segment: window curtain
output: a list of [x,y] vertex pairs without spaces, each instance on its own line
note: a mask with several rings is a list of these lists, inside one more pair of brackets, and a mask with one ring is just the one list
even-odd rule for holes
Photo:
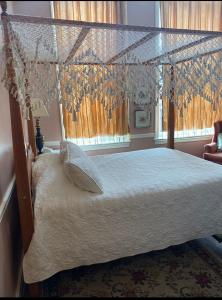
[[[113,111],[111,120],[108,117],[108,113],[104,109],[102,105],[99,101],[95,101],[91,102],[89,99],[85,98],[77,115],[77,120],[75,123],[72,118],[72,114],[68,112],[64,107],[63,110],[63,121],[65,132],[65,138],[74,139],[88,139],[93,138],[93,143],[101,143],[103,137],[108,137],[108,142],[115,142],[119,140],[115,137],[128,136],[129,131],[128,118],[128,104],[126,100],[120,107]],[[124,1],[53,1],[54,13],[54,17],[58,19],[63,19],[94,22],[113,23],[126,23],[126,13]],[[63,82],[61,82],[61,92],[65,100],[65,90],[63,87]],[[104,93],[103,97],[108,97]],[[79,67],[75,66],[75,70]]]
[[[184,29],[208,30],[213,31],[222,31],[222,1],[160,1],[160,13],[161,27]],[[182,117],[179,111],[176,110],[175,115],[175,131],[190,131],[192,136],[192,130],[202,132],[199,130],[206,128],[211,128],[214,121],[222,119],[222,107],[220,107],[215,111],[213,111],[212,105],[200,97],[194,96],[191,102],[188,106],[186,110],[182,111]],[[168,103],[167,99],[163,99],[163,116],[162,121],[163,131],[167,130],[168,108]]]

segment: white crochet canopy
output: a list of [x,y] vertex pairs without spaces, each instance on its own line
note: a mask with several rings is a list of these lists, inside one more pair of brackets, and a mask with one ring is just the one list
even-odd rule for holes
[[[5,74],[3,80],[6,86],[14,95],[24,111],[26,118],[29,118],[27,106],[27,99],[38,98],[48,107],[52,101],[59,101],[73,116],[73,120],[77,119],[81,104],[85,99],[96,100],[100,101],[111,118],[113,110],[126,101],[134,102],[148,112],[156,106],[160,97],[166,97],[173,102],[178,109],[186,108],[194,97],[198,95],[212,104],[212,109],[216,109],[220,103],[222,96],[222,32],[217,32],[182,30],[147,27],[71,21],[8,15],[7,20],[10,43],[5,46],[3,34],[3,24],[0,22],[1,30],[0,41],[2,66]],[[6,59],[7,46],[12,49],[12,56],[11,61],[15,70],[15,79],[9,79],[6,66],[10,61]],[[12,88],[11,80],[16,83],[17,89]]]

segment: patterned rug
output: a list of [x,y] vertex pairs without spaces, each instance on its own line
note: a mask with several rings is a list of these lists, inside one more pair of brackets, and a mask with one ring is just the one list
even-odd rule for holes
[[222,296],[222,264],[219,259],[213,256],[204,248],[194,241],[177,246],[173,246],[160,251],[155,251],[132,257],[120,259],[112,262],[85,267],[81,267],[71,270],[60,272],[43,283],[43,295],[46,297],[145,297],[218,297]]

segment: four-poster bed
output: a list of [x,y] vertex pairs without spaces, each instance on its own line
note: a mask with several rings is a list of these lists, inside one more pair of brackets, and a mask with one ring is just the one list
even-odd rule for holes
[[[204,97],[215,107],[220,104],[219,97],[215,98],[215,93],[205,94],[204,87],[212,82],[211,91],[216,91],[221,84],[221,68],[222,32],[214,32],[182,30],[96,23],[79,22],[33,17],[28,17],[7,15],[5,1],[1,1],[2,13],[1,26],[3,30],[4,46],[2,50],[6,69],[4,81],[9,93],[15,168],[22,236],[23,248],[26,258],[31,255],[28,251],[38,219],[34,219],[34,208],[33,195],[31,187],[32,178],[32,161],[36,156],[36,151],[32,115],[31,98],[43,98],[44,104],[49,105],[52,99],[56,100],[72,113],[74,121],[78,118],[78,112],[84,97],[92,97],[92,102],[95,98],[102,103],[109,116],[112,117],[112,111],[123,101],[133,101],[147,111],[154,110],[160,96],[169,98],[168,131],[168,148],[174,149],[174,110],[190,104],[192,92]],[[172,180],[177,181],[183,192],[193,193],[194,200],[201,206],[201,200],[193,189],[197,187],[209,196],[214,187],[215,206],[220,204],[219,199],[222,192],[219,187],[222,179],[222,172],[219,166],[214,166],[217,175],[215,181],[207,185],[208,177],[202,177],[202,182],[195,181],[201,173],[205,176],[208,162],[203,162],[198,159],[192,159],[188,156],[169,150],[165,152],[151,151],[146,153],[121,155],[115,157],[124,171],[128,164],[124,157],[134,157],[141,165],[135,163],[135,167],[146,166],[143,170],[145,175],[147,170],[146,160],[153,160],[156,164],[160,157],[179,167],[184,177],[188,180],[186,165],[182,163],[183,158],[189,167],[194,163],[198,171],[191,180],[191,190],[185,188],[176,176],[171,178],[171,185],[163,181],[171,174],[162,172],[163,188],[158,191],[154,181],[145,188],[147,194],[142,197],[135,187],[135,197],[141,198],[141,206],[145,212],[149,210],[143,200],[148,196],[156,198],[155,192],[163,195],[158,199],[164,199],[165,193],[169,192],[169,199],[178,193],[176,186],[172,184]],[[53,159],[57,162],[56,174],[50,167],[46,172],[50,178],[50,170],[58,184],[65,180],[57,159],[54,155]],[[37,276],[27,277],[26,282],[30,283],[30,291],[34,296],[38,291]],[[64,100],[58,87],[60,80],[66,81],[67,98]],[[102,156],[93,160],[100,166],[103,160],[111,167],[110,160],[115,158]],[[215,224],[210,224],[211,228],[207,228],[209,234],[218,233],[213,231],[222,229],[222,225],[217,219],[217,229]],[[27,119],[28,137],[28,143],[24,135],[22,116]],[[131,242],[128,255],[141,253],[141,245],[134,249]],[[61,270],[61,266],[43,274],[39,277],[44,278]],[[110,80],[119,82],[119,87],[118,91],[113,91],[109,84]],[[178,96],[184,93],[188,93],[186,103],[179,103]],[[168,245],[169,241],[164,245],[145,248],[145,239],[142,243],[146,250],[154,250]],[[124,250],[110,256],[114,259],[127,254]],[[109,97],[105,101],[101,96],[101,90],[106,92]],[[94,262],[102,262],[108,259],[104,253],[104,258],[97,258]],[[202,229],[198,227],[191,237],[198,238],[197,232]],[[134,210],[142,214],[138,207],[131,203]],[[188,236],[181,240],[175,239],[178,243],[187,240]],[[209,61],[219,62],[216,66],[209,63]],[[31,260],[25,266],[26,273],[30,264]],[[121,203],[127,206],[127,201],[115,201]],[[175,206],[175,213],[179,211],[180,206]],[[178,85],[179,80],[184,82],[183,86]],[[165,161],[161,160],[160,171]],[[91,263],[86,258],[82,263]],[[203,68],[205,77],[199,72]],[[100,79],[94,83],[95,75]],[[79,194],[80,199],[87,194]],[[193,210],[198,210],[198,206],[193,206]],[[104,193],[104,197],[110,198],[108,194]],[[127,199],[127,195],[123,194],[122,198]],[[206,211],[203,207],[203,213],[206,217]],[[156,170],[154,163],[151,169]],[[160,78],[164,84],[160,86]],[[37,206],[41,202],[38,197]],[[183,204],[191,204],[185,200]],[[72,266],[67,263],[67,269]],[[88,200],[92,200],[87,193]],[[161,181],[156,180],[160,186]],[[105,178],[108,173],[103,173]],[[127,173],[122,176],[127,178]],[[74,193],[79,193],[77,188]],[[219,88],[219,96],[222,94]],[[126,162],[122,166],[121,161]],[[138,189],[142,187],[138,183]],[[149,188],[153,193],[149,194]],[[68,209],[71,204],[67,203]],[[188,86],[191,92],[187,91]],[[139,176],[140,181],[144,183]]]

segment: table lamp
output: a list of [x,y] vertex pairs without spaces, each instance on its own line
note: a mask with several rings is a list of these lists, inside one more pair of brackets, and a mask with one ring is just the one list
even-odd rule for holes
[[41,154],[44,146],[44,137],[41,133],[40,126],[40,118],[43,117],[49,116],[47,109],[42,100],[38,98],[33,98],[35,99],[31,99],[32,110],[32,114],[35,119],[36,117],[36,134],[35,139],[36,137],[36,145],[38,150],[38,154]]

